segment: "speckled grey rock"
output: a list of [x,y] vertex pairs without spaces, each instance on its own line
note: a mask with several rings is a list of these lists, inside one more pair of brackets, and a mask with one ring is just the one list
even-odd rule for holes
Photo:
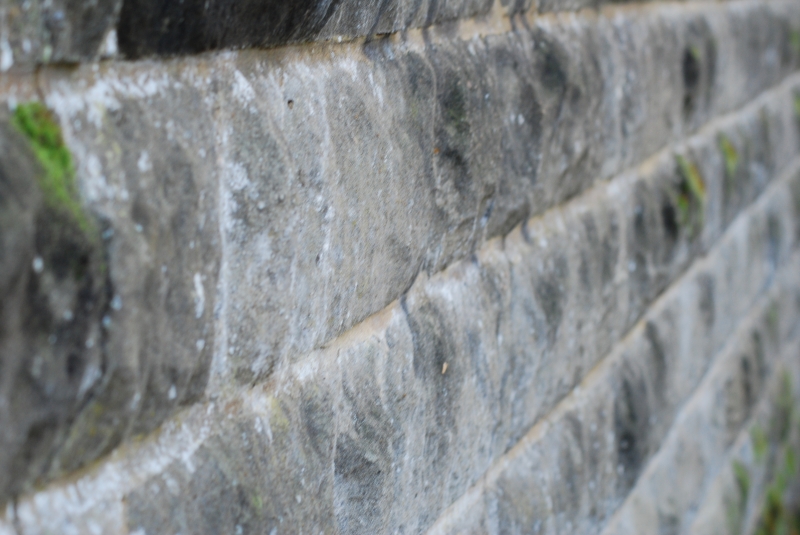
[[[791,469],[787,470],[788,449],[795,452],[800,448],[800,424],[797,420],[798,386],[800,382],[800,368],[798,358],[800,348],[796,342],[793,347],[787,347],[779,373],[773,376],[768,393],[746,427],[742,431],[722,461],[720,470],[708,478],[706,489],[699,503],[685,514],[686,533],[694,535],[727,535],[741,533],[756,533],[764,507],[767,490],[775,485],[779,477],[791,475]],[[789,493],[797,493],[797,480],[789,480]],[[787,495],[787,503],[792,504],[793,496]]]
[[[92,399],[76,421],[66,442],[59,450],[57,460],[62,470],[68,471],[111,450],[126,437],[152,431],[179,408],[199,400],[206,389],[215,342],[215,306],[221,251],[217,210],[217,189],[210,161],[214,159],[213,147],[207,154],[196,150],[210,134],[205,127],[210,118],[202,113],[203,89],[185,85],[166,89],[159,101],[146,102],[117,93],[113,108],[106,108],[102,123],[94,122],[91,113],[82,116],[82,145],[76,145],[76,156],[85,158],[79,169],[87,202],[108,227],[104,235],[114,296],[109,317],[107,351],[115,356],[116,365],[105,370],[107,386]],[[117,82],[135,92],[148,90],[146,81],[121,78]],[[176,100],[186,106],[182,115],[174,112]],[[78,101],[77,106],[93,105]]]
[[36,64],[51,63],[71,63],[95,59],[100,51],[101,46],[115,24],[122,0],[97,0],[89,2],[70,0],[3,0],[0,5],[0,71],[15,70],[31,70]]

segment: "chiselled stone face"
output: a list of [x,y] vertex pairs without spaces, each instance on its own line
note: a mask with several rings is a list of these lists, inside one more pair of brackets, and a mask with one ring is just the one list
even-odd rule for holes
[[319,0],[58,2],[0,6],[0,161],[0,505],[0,532],[49,533],[486,533],[709,533],[708,525],[750,526],[762,491],[800,436],[791,408],[797,382],[800,216],[800,10],[793,0],[618,5],[587,0]]

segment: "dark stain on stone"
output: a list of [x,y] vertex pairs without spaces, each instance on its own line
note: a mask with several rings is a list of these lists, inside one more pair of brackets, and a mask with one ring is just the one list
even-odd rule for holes
[[612,282],[619,255],[619,226],[616,214],[612,212],[609,217],[609,226],[607,234],[603,240],[602,249],[602,281],[604,286]]
[[545,88],[555,94],[563,96],[566,92],[568,78],[564,68],[562,59],[555,49],[554,44],[544,41],[539,44],[539,49],[542,56],[541,70],[540,74],[542,83]]
[[438,98],[441,120],[437,128],[437,142],[439,150],[439,167],[444,180],[451,182],[460,196],[469,198],[471,179],[468,162],[470,135],[470,125],[467,115],[467,105],[465,92],[461,81],[456,73],[447,73],[442,78],[441,82],[443,86]]
[[[0,395],[7,404],[0,421],[4,431],[0,437],[0,503],[50,479],[54,454],[80,409],[99,391],[102,381],[95,381],[85,393],[79,389],[88,360],[104,370],[108,365],[102,317],[107,313],[112,289],[108,274],[108,259],[100,237],[102,223],[83,211],[78,198],[58,199],[50,194],[56,180],[62,180],[67,195],[71,195],[71,175],[58,176],[40,160],[47,151],[64,149],[59,128],[47,111],[38,105],[23,105],[43,122],[12,127],[5,116],[0,123],[0,358],[1,364]],[[51,136],[43,135],[39,129],[52,128]],[[53,145],[42,146],[46,137]]]
[[343,386],[343,394],[350,408],[350,416],[353,426],[352,430],[337,436],[334,463],[335,487],[339,526],[342,533],[357,533],[379,524],[384,513],[381,506],[385,490],[390,484],[392,459],[398,455],[389,449],[393,443],[402,443],[402,433],[397,433],[384,406],[378,389],[366,376],[350,377],[346,374]]
[[167,55],[196,53],[219,48],[239,48],[253,46],[264,46],[312,40],[330,19],[340,0],[298,0],[291,2],[280,0],[185,0],[178,2],[167,0],[124,0],[117,29],[120,49],[126,57],[135,58],[154,54]]
[[673,242],[678,239],[680,229],[675,208],[671,202],[666,198],[662,205],[662,221],[667,237]]
[[691,46],[684,50],[682,61],[682,72],[684,88],[683,113],[686,117],[690,116],[693,112],[695,108],[697,95],[701,77],[701,59],[699,50],[695,47]]
[[547,339],[551,347],[555,342],[562,319],[563,313],[565,293],[563,284],[567,277],[567,262],[566,258],[562,256],[558,256],[555,260],[551,272],[541,278],[536,285],[535,292],[540,305],[544,312],[548,328]]
[[713,327],[715,319],[715,284],[714,279],[711,275],[703,274],[698,277],[697,281],[700,291],[700,296],[699,305],[702,315],[705,328],[709,330]]
[[626,376],[622,380],[618,390],[614,405],[614,422],[618,467],[621,472],[619,480],[619,489],[620,495],[625,495],[635,482],[646,458],[649,412],[644,381],[630,368],[626,368]]
[[653,382],[653,388],[655,396],[660,400],[666,399],[666,390],[668,372],[666,352],[657,327],[656,323],[652,321],[647,321],[645,328],[645,335],[650,347],[650,356],[652,360],[652,367],[647,369],[651,370],[651,375]]
[[678,516],[674,514],[660,511],[658,513],[658,535],[678,535],[680,532],[680,520]]
[[579,275],[584,291],[588,294],[592,289],[592,282],[591,278],[592,266],[593,261],[599,256],[598,252],[598,248],[602,248],[603,244],[599,237],[596,224],[591,214],[586,214],[581,219],[584,229],[585,242],[589,247],[581,250],[581,263],[579,269]]
[[[452,333],[443,315],[433,303],[426,300],[413,310],[404,305],[413,343],[413,367],[416,377],[421,380],[431,399],[435,412],[435,428],[430,430],[427,434],[425,449],[427,458],[434,462],[445,457],[449,448],[448,431],[456,427],[455,406],[460,387],[460,379],[464,373],[458,363],[455,344],[452,338]],[[449,370],[444,375],[442,371],[446,362]]]
[[782,226],[779,218],[774,213],[770,213],[767,219],[768,248],[767,252],[768,256],[768,260],[773,270],[777,270],[779,264],[781,248]]
[[383,462],[386,458],[384,452],[375,452],[348,435],[342,435],[337,440],[335,459],[335,477],[336,485],[346,496],[346,515],[340,515],[339,524],[342,533],[358,533],[359,529],[370,528],[381,513],[380,504],[386,479],[391,476],[388,464]]
[[333,442],[333,430],[332,425],[333,419],[331,397],[320,392],[315,386],[303,392],[301,407],[302,419],[309,442],[319,458],[325,458]]

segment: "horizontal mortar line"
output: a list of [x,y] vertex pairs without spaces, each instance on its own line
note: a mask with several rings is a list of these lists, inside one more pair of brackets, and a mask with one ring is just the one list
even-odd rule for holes
[[[224,393],[218,397],[180,411],[157,430],[140,441],[124,444],[99,462],[61,478],[43,491],[74,494],[70,486],[93,488],[79,493],[89,500],[80,499],[80,510],[89,510],[99,499],[115,496],[121,498],[131,489],[153,475],[160,473],[172,462],[179,459],[188,459],[211,433],[205,418],[240,400],[255,388],[262,388],[266,385],[257,386]],[[388,314],[397,303],[396,301],[364,320],[327,344],[327,348],[333,348],[363,337],[371,337],[375,326],[385,322]],[[800,80],[800,73],[769,90],[740,110],[714,120],[715,124],[721,125],[734,120],[735,116],[760,105],[759,99],[766,99],[767,95],[790,89],[793,84]],[[779,178],[756,200],[741,212],[728,228],[736,221],[747,216],[768,192],[783,181]],[[527,434],[534,433],[548,425],[547,419],[558,409],[554,409],[531,428]],[[676,148],[692,141],[688,140],[663,150],[648,161],[670,154]],[[585,195],[591,195],[595,188],[607,187],[609,181],[600,182],[569,202],[574,202]],[[677,281],[689,275],[683,273],[655,300],[649,304],[649,311]],[[313,351],[305,358],[295,362],[293,367],[307,364],[316,355]],[[561,204],[530,220],[545,218],[554,210],[561,210],[565,207]],[[604,363],[602,359],[584,378],[581,384],[591,379],[596,369]],[[616,345],[623,343],[637,327],[634,326]],[[277,375],[267,383],[278,384],[281,378]],[[37,493],[22,499],[37,501]],[[689,269],[695,268],[702,260],[700,256]],[[786,168],[796,168],[800,162],[796,161]],[[704,130],[714,130],[713,126],[707,125]],[[580,385],[567,396],[579,391]],[[638,167],[653,165],[646,162]],[[563,397],[559,404],[566,403]]]
[[[662,455],[666,455],[665,447],[681,433],[682,419],[699,409],[695,405],[701,401],[706,389],[711,387],[725,361],[734,360],[733,355],[737,354],[742,333],[749,330],[761,321],[777,294],[781,292],[781,282],[786,276],[791,265],[796,264],[800,257],[800,251],[796,250],[781,268],[780,275],[773,280],[770,285],[756,300],[755,304],[750,307],[746,316],[737,323],[726,343],[714,356],[710,365],[690,396],[678,406],[669,431],[645,465],[638,478],[637,482],[617,509],[608,520],[601,534],[606,535],[606,530],[625,513],[623,509],[637,490],[641,482],[657,467]],[[783,355],[786,351],[800,344],[800,335],[797,331],[798,321],[795,321],[795,325],[779,343],[781,347],[773,361],[780,364]],[[748,428],[758,414],[758,407],[769,402],[768,389],[764,387],[752,410],[753,415],[742,423],[737,430],[737,435]],[[735,450],[736,440],[723,452],[726,457]],[[772,370],[773,375],[778,371],[778,367]],[[714,476],[719,475],[719,470]]]
[[[523,437],[501,457],[495,460],[478,482],[474,485],[444,511],[427,533],[434,534],[438,524],[452,516],[458,516],[464,507],[468,507],[482,496],[483,492],[489,484],[497,481],[511,462],[524,455],[528,447],[533,445],[546,434],[553,420],[565,413],[575,404],[585,390],[607,369],[612,366],[622,347],[632,340],[636,333],[644,329],[649,315],[645,314],[636,323],[599,362],[594,365],[575,388],[570,393],[560,400],[552,410],[529,429]],[[680,282],[689,279],[703,268],[718,244],[724,240],[736,222],[744,220],[760,209],[770,197],[800,171],[800,156],[793,161],[770,186],[747,209],[740,212],[709,253],[695,260],[688,269],[672,282],[668,288],[649,304],[647,311],[655,310],[668,299],[673,289],[679,286]],[[781,271],[788,269],[796,254],[781,266]],[[776,277],[765,292],[769,292],[778,278]]]

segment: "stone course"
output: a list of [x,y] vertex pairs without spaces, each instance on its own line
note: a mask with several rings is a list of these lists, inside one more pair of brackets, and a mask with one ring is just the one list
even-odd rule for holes
[[[33,1],[0,7],[0,90],[9,111],[0,114],[0,447],[0,533],[666,533],[749,532],[758,522],[763,491],[795,434],[766,430],[768,456],[754,454],[759,415],[779,414],[784,371],[797,377],[800,288],[800,10],[794,0],[630,4],[501,0],[343,2],[104,1],[66,4]],[[52,170],[35,136],[20,130],[15,116],[37,100],[76,169],[66,208],[53,205],[44,181]],[[754,477],[742,494],[742,469]]]

